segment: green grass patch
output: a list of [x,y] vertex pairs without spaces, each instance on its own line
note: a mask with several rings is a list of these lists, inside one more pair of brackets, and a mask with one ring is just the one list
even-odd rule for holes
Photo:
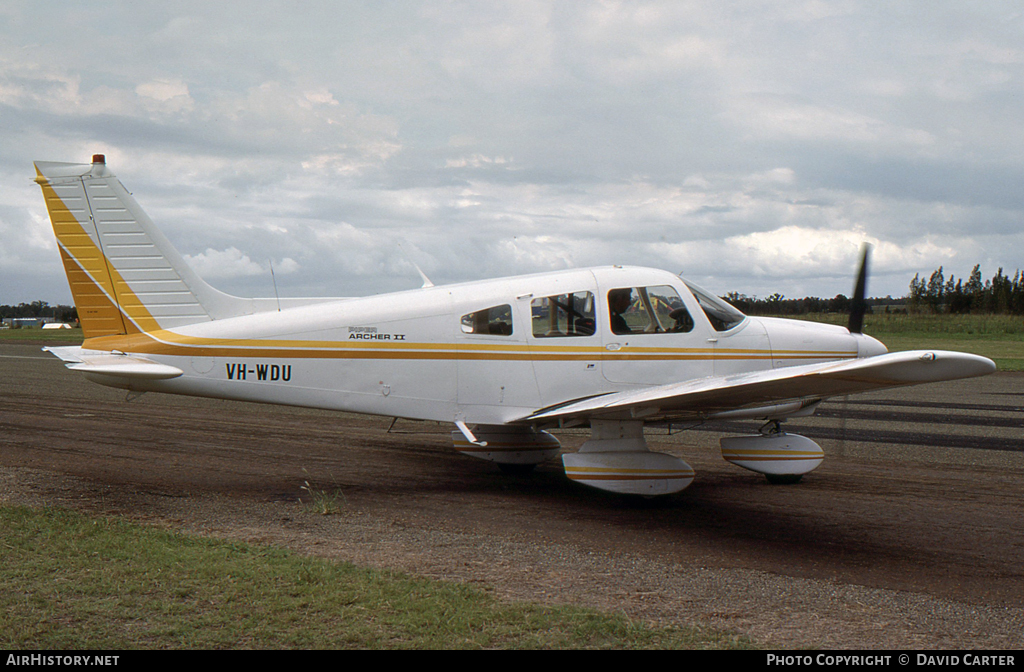
[[[966,338],[989,337],[1024,341],[1024,320],[1020,316],[1006,315],[965,315],[918,313],[879,313],[865,315],[865,332],[870,333],[921,335],[930,334]],[[796,318],[819,322],[824,322],[846,326],[849,318],[846,314],[832,313],[812,313]]]
[[[880,314],[865,315],[864,332],[884,342],[891,352],[924,349],[949,350],[966,352],[991,358],[1002,371],[1024,371],[1024,320],[1018,316],[1004,315]],[[800,315],[798,319],[842,325],[847,325],[848,316],[834,313]]]
[[476,588],[298,555],[278,548],[208,539],[50,508],[0,507],[0,647],[9,649],[274,648],[752,648],[742,637],[692,630],[649,627],[620,615],[573,607],[550,607],[501,601]]
[[19,342],[62,345],[80,345],[84,339],[82,328],[64,329],[44,329],[36,327],[30,328],[16,328],[0,329],[0,342]]

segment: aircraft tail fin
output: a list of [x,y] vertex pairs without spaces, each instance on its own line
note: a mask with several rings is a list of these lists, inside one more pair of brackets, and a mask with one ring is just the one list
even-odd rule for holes
[[108,168],[102,155],[95,155],[91,164],[36,162],[36,182],[41,185],[85,338],[146,332],[250,313],[254,310],[252,300],[230,296],[211,287],[197,275]]

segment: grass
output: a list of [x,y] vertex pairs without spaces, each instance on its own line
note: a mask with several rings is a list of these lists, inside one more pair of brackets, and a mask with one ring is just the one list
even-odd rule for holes
[[324,516],[340,513],[345,502],[344,494],[339,486],[335,484],[331,486],[325,486],[317,482],[312,483],[307,479],[300,488],[307,493],[306,509]]
[[84,340],[82,328],[63,329],[20,328],[13,329],[0,329],[0,343],[7,342],[19,342],[38,343],[42,345],[80,345]]
[[116,519],[92,518],[57,508],[0,507],[0,648],[62,650],[72,649],[369,648],[752,648],[742,637],[692,630],[650,627],[621,615],[574,607],[551,607],[501,601],[476,588],[298,555],[278,548],[207,539],[137,525]]

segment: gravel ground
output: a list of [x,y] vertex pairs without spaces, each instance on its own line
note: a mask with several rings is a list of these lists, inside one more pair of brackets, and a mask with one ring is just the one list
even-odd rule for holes
[[[555,463],[527,476],[506,476],[486,463],[452,453],[447,428],[428,423],[399,423],[388,433],[389,420],[304,410],[149,395],[127,404],[122,393],[86,384],[30,346],[0,346],[0,366],[13,374],[0,380],[0,501],[65,506],[208,535],[282,545],[307,553],[476,585],[501,597],[541,602],[587,604],[657,623],[696,625],[742,633],[766,647],[1004,649],[1024,645],[1024,518],[1024,455],[1012,449],[1024,425],[1024,375],[1005,373],[938,389],[934,386],[864,396],[823,406],[822,417],[801,420],[801,433],[825,435],[826,463],[797,486],[768,486],[762,478],[730,466],[716,453],[721,427],[649,437],[652,448],[682,455],[699,474],[690,490],[659,501],[641,502],[584,489],[566,480]],[[340,493],[337,514],[319,515],[303,499],[306,484]],[[960,433],[983,448],[950,448],[948,438]],[[559,435],[568,451],[586,439],[585,432]]]

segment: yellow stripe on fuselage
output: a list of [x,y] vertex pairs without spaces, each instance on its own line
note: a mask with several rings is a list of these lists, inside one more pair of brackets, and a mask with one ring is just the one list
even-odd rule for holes
[[[608,351],[602,347],[586,346],[550,346],[465,343],[371,342],[323,341],[287,339],[242,339],[194,337],[167,330],[158,330],[150,333],[110,336],[88,339],[83,345],[86,349],[119,351],[153,355],[184,356],[322,359],[399,359],[541,361],[631,361],[772,360],[773,354],[767,350],[718,350],[706,348],[627,348],[617,351]],[[781,356],[790,359],[851,359],[857,355],[853,352],[817,351],[789,351]]]
[[[187,336],[168,330],[160,330],[149,333],[89,338],[83,345],[86,349],[119,351],[153,355],[182,356],[322,359],[388,359],[520,361],[665,361],[749,360],[756,361],[772,360],[771,351],[746,350],[720,351],[703,348],[657,349],[653,351],[608,351],[601,347],[585,347],[471,344],[459,343],[394,343],[296,340],[220,339]],[[856,357],[854,352],[807,351],[787,353],[787,359],[850,359]]]

